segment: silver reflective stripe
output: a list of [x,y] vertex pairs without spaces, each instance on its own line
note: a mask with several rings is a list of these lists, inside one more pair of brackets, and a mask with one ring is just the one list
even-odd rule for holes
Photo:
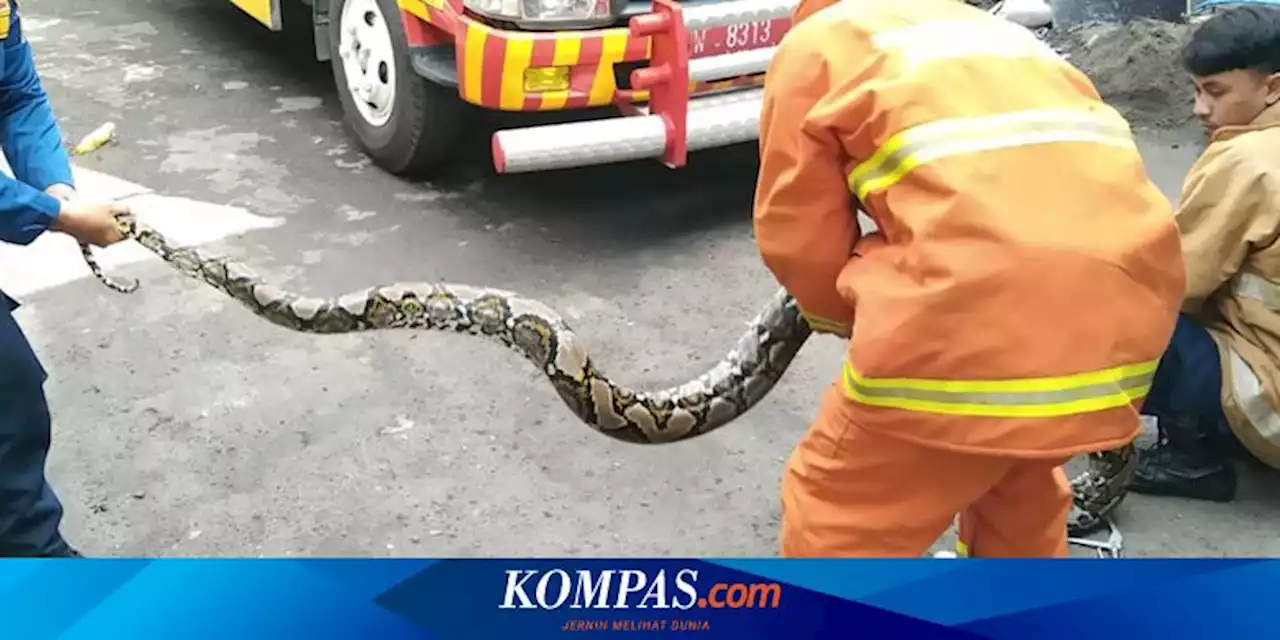
[[850,383],[859,395],[868,398],[889,398],[953,404],[1004,405],[1012,406],[1025,405],[1053,405],[1093,399],[1112,395],[1146,391],[1152,383],[1155,371],[1144,371],[1115,380],[1060,390],[999,392],[949,391],[906,388],[881,388],[864,385],[851,379]]
[[1251,272],[1240,271],[1235,277],[1232,284],[1232,292],[1239,297],[1251,299],[1263,304],[1273,311],[1280,311],[1280,285]]
[[1040,109],[974,117],[959,117],[924,123],[897,133],[880,146],[871,157],[854,168],[848,176],[849,189],[862,201],[871,193],[891,187],[919,166],[947,157],[1022,146],[1055,143],[1092,143],[1132,149],[1136,148],[1126,121],[1114,112],[1103,109]]
[[1233,393],[1237,402],[1255,430],[1265,439],[1275,445],[1280,447],[1280,417],[1270,404],[1263,391],[1259,378],[1235,350],[1228,347]]
[[1001,417],[1055,417],[1102,411],[1128,404],[1148,393],[1158,360],[1050,378],[979,380],[884,378],[864,378],[846,361],[843,372],[843,384],[846,394],[860,404],[910,411],[954,415]]

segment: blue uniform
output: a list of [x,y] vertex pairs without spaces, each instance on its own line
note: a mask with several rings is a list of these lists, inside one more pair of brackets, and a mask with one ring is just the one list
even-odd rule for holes
[[[0,290],[0,557],[27,556],[63,556],[75,554],[59,533],[63,508],[46,480],[44,468],[51,441],[51,420],[43,389],[46,373],[11,312],[19,305]],[[0,241],[27,245],[49,228],[60,210],[60,201],[44,190],[57,183],[73,186],[69,156],[38,75],[29,45],[22,35],[16,0],[0,0],[0,143],[16,179],[0,175]]]

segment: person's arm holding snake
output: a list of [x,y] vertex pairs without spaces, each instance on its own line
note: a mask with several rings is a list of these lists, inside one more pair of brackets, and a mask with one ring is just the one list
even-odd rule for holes
[[123,239],[113,215],[124,210],[121,205],[77,202],[70,161],[47,96],[36,69],[30,45],[22,35],[20,20],[15,14],[7,37],[0,41],[7,62],[4,75],[0,79],[0,143],[11,166],[15,178],[0,177],[0,239],[12,243],[27,245],[46,230],[64,232],[87,244],[104,246]]
[[761,155],[754,210],[754,230],[761,257],[780,284],[794,297],[799,308],[814,332],[848,336],[855,312],[837,291],[837,278],[851,256],[852,248],[859,235],[859,225],[846,182],[844,148],[824,120],[832,114],[824,103],[835,72],[816,44],[792,37],[781,45],[770,66],[761,117],[760,138]]

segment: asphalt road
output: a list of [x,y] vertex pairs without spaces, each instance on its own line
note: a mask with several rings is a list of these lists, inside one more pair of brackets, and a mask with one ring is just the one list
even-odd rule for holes
[[[837,371],[843,344],[831,338],[811,341],[775,393],[739,423],[692,442],[661,447],[624,445],[595,434],[573,419],[535,368],[498,345],[452,335],[395,333],[318,337],[292,333],[256,319],[235,303],[122,246],[111,248],[120,275],[141,278],[144,288],[131,297],[115,294],[88,277],[73,245],[44,243],[41,248],[5,248],[5,288],[22,290],[19,317],[46,363],[56,431],[49,471],[66,506],[65,533],[89,555],[284,556],[772,555],[776,552],[777,480],[782,461],[806,426],[822,388]],[[342,130],[328,66],[311,61],[307,32],[289,38],[267,32],[221,0],[46,0],[24,6],[26,26],[68,137],[77,138],[107,120],[117,122],[122,141],[79,163],[97,176],[84,189],[106,197],[152,191],[137,201],[139,214],[164,231],[187,229],[210,250],[231,253],[289,288],[325,295],[408,279],[496,285],[541,299],[566,314],[607,372],[640,387],[666,386],[699,374],[726,350],[775,285],[757,258],[748,227],[754,171],[752,147],[695,154],[691,167],[675,173],[651,162],[497,179],[488,164],[486,119],[478,123],[473,151],[437,183],[411,184],[378,171],[353,148]],[[1275,482],[1250,474],[1237,503],[1222,505],[1132,496],[1117,515],[1131,556],[1277,555]],[[1192,158],[1191,147],[1150,142],[1152,173],[1171,196]]]

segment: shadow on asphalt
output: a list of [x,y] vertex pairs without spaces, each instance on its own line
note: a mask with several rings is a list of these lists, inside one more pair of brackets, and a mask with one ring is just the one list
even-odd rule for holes
[[[533,218],[554,234],[623,249],[730,225],[740,225],[745,233],[750,233],[750,212],[757,166],[755,142],[690,154],[688,167],[672,170],[652,160],[565,170],[501,176],[495,174],[491,163],[489,139],[496,128],[535,124],[564,116],[537,114],[506,114],[471,108],[467,137],[454,164],[424,186],[443,191],[469,191],[464,208],[475,224],[499,226],[512,220]],[[262,70],[291,92],[325,97],[324,114],[335,121],[342,118],[330,66],[315,60],[309,8],[301,3],[286,3],[283,32],[275,33],[258,26],[228,2],[177,5],[166,11],[191,41]],[[613,111],[599,110],[601,116]]]

